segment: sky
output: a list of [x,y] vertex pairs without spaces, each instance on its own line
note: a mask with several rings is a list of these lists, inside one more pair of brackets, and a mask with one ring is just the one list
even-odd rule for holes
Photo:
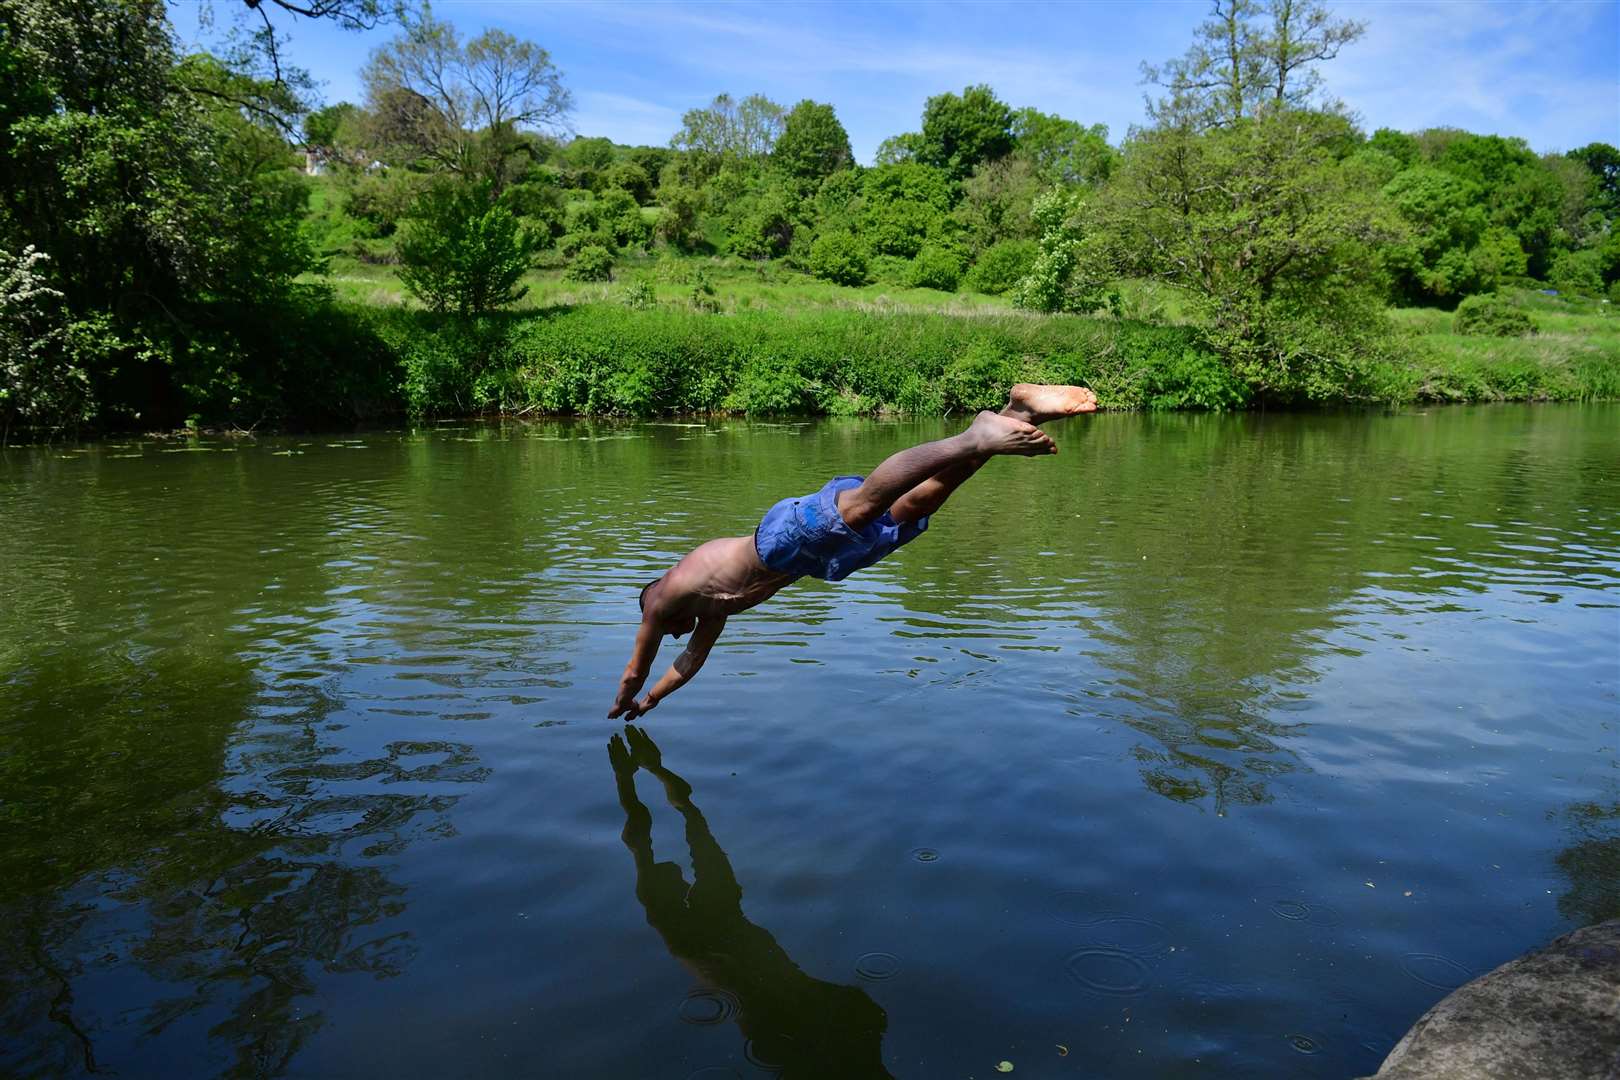
[[[1116,145],[1132,125],[1145,123],[1140,62],[1159,62],[1183,54],[1210,7],[1206,0],[950,3],[926,0],[898,3],[796,3],[542,2],[538,0],[438,0],[432,10],[469,37],[493,26],[546,47],[575,98],[572,133],[630,144],[667,145],[685,110],[706,104],[722,91],[739,98],[755,91],[788,106],[805,97],[834,105],[859,160],[869,163],[883,138],[917,128],[928,96],[986,82],[1011,106],[1028,105],[1087,124],[1104,123]],[[1357,113],[1367,131],[1388,127],[1409,131],[1442,125],[1523,138],[1539,152],[1561,151],[1599,140],[1620,146],[1620,0],[1344,0],[1329,5],[1337,15],[1366,22],[1365,36],[1321,68],[1327,90]],[[397,33],[397,27],[359,33],[281,15],[277,21],[292,36],[286,55],[320,82],[327,102],[364,100],[358,73],[370,51]],[[170,0],[171,19],[185,44],[200,48],[244,10],[236,0]]]

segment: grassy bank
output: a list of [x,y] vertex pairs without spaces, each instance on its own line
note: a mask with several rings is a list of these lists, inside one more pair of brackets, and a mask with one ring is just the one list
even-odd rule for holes
[[[771,262],[621,253],[609,283],[568,281],[561,257],[547,252],[523,281],[528,293],[509,312],[469,322],[430,316],[410,302],[392,265],[356,258],[356,246],[335,244],[327,277],[345,312],[371,326],[400,366],[401,406],[417,415],[485,412],[649,415],[669,411],[829,414],[962,411],[992,403],[1010,380],[1085,381],[1108,407],[1122,409],[1245,408],[1252,395],[1203,343],[1177,291],[1136,282],[1121,282],[1122,317],[1043,316],[1015,310],[1005,297],[907,287],[897,279],[844,288]],[[1530,312],[1540,332],[1527,338],[1472,337],[1453,333],[1453,314],[1435,309],[1398,309],[1390,312],[1397,344],[1386,359],[1341,372],[1333,404],[1395,404],[1432,401],[1585,400],[1620,397],[1620,322],[1605,304],[1514,290],[1510,300]]]
[[[1248,390],[1204,344],[1196,328],[1162,320],[1029,315],[1008,310],[932,310],[874,299],[836,304],[721,303],[719,313],[699,311],[679,297],[641,294],[639,307],[625,303],[632,291],[621,285],[593,286],[569,302],[472,320],[439,317],[401,305],[345,305],[354,318],[366,320],[400,367],[403,403],[414,415],[475,413],[648,415],[675,411],[829,415],[962,412],[997,404],[1011,381],[1077,382],[1093,386],[1105,407],[1119,409],[1242,408],[1251,403]],[[1562,311],[1550,304],[1536,314],[1543,331],[1524,339],[1475,338],[1452,334],[1449,314],[1424,310],[1394,313],[1400,344],[1390,359],[1343,372],[1336,403],[1389,405],[1423,401],[1588,400],[1620,397],[1620,323],[1601,311]]]

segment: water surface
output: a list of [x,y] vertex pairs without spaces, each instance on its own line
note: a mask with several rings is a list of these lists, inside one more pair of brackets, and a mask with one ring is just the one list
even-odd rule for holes
[[1620,911],[1620,408],[1497,407],[1372,416],[1098,417],[1055,425],[1059,457],[993,461],[909,548],[843,584],[802,583],[732,622],[700,677],[645,718],[646,739],[604,719],[634,631],[636,589],[701,539],[748,532],[769,503],[953,429],[949,423],[544,423],[247,441],[137,442],[5,451],[0,473],[0,1073],[236,1076],[987,1077],[1005,1059],[1024,1077],[1326,1076],[1371,1072],[1409,1023],[1450,989],[1560,932]]

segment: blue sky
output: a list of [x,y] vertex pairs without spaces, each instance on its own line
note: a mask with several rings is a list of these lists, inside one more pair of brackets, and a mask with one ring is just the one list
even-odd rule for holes
[[[727,91],[738,97],[757,91],[788,106],[805,97],[834,104],[860,160],[868,162],[884,137],[916,128],[927,96],[984,81],[1013,106],[1029,105],[1088,123],[1106,123],[1115,142],[1144,117],[1138,64],[1180,55],[1209,8],[1205,0],[1044,3],[707,3],[439,0],[433,10],[469,36],[493,25],[546,46],[575,96],[574,131],[627,143],[667,144],[684,111]],[[1384,125],[1408,131],[1442,125],[1525,138],[1538,151],[1558,151],[1598,140],[1620,144],[1620,0],[1384,0],[1330,4],[1336,13],[1368,22],[1366,36],[1322,69],[1328,88],[1360,115],[1368,131]],[[395,31],[348,33],[329,25],[282,19],[292,36],[289,56],[323,83],[327,101],[362,100],[358,72],[368,52]],[[185,42],[205,45],[210,31],[199,24],[200,0],[170,0],[171,16]],[[214,22],[225,25],[240,11],[238,0],[214,0]]]

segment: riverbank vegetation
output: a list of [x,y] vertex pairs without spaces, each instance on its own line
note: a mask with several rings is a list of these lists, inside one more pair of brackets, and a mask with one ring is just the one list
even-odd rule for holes
[[1087,381],[1116,409],[1620,397],[1620,334],[1609,301],[1620,298],[1620,151],[1603,143],[1541,156],[1518,140],[1453,130],[1363,132],[1347,108],[1323,95],[1319,68],[1363,32],[1312,0],[1222,0],[1185,55],[1143,72],[1159,90],[1146,125],[1111,143],[1107,129],[1005,102],[987,85],[930,97],[915,131],[895,135],[862,167],[832,106],[724,96],[688,112],[667,146],[624,146],[567,131],[572,98],[546,50],[496,30],[468,39],[430,13],[346,0],[308,9],[356,26],[394,18],[397,34],[365,63],[365,102],[318,107],[271,20],[219,56],[181,55],[157,0],[0,0],[0,350],[0,429],[55,430],[207,424],[327,424],[484,411],[647,414],[675,410],[834,413],[975,409],[1015,378]]

